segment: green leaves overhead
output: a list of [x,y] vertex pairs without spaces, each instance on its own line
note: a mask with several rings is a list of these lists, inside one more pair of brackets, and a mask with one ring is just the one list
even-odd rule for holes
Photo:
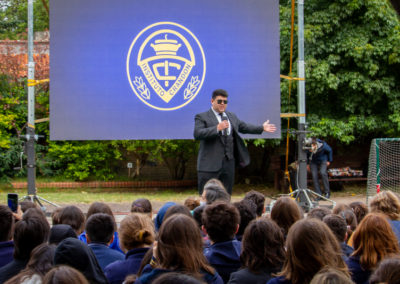
[[[352,142],[359,137],[373,135],[396,136],[400,135],[400,127],[397,113],[400,108],[400,25],[398,17],[388,1],[352,0],[329,1],[321,0],[307,0],[305,4],[305,33],[306,89],[306,103],[307,119],[314,133],[323,137],[331,137],[346,143]],[[290,10],[290,3],[281,3],[281,15]],[[289,37],[281,37],[281,48],[287,48]],[[283,65],[286,69],[281,72],[287,72],[288,58],[282,57]],[[289,25],[290,18],[285,19],[281,18],[281,23],[284,27]],[[293,54],[297,55],[297,45]]]

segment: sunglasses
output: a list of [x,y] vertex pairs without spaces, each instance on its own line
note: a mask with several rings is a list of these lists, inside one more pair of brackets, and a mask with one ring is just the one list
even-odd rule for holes
[[224,100],[220,99],[216,101],[218,102],[216,103],[221,104],[225,104],[225,106],[228,102],[228,100]]

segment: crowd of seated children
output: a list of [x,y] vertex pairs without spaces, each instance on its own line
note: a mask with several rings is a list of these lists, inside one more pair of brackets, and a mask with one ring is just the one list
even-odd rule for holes
[[[55,210],[52,215],[53,224],[51,228],[42,211],[28,202],[24,205],[26,212],[13,213],[5,206],[0,205],[0,256],[0,265],[0,284],[85,283],[195,283],[231,284],[238,283],[385,283],[398,283],[400,267],[400,250],[396,232],[400,218],[400,201],[395,193],[383,191],[371,200],[371,214],[364,203],[338,204],[332,211],[326,208],[318,207],[309,212],[306,219],[295,200],[288,197],[281,197],[275,202],[270,214],[263,216],[265,197],[259,192],[249,191],[242,200],[232,203],[222,184],[214,178],[206,184],[202,198],[202,204],[187,201],[186,206],[170,202],[163,204],[153,222],[151,201],[137,198],[132,204],[131,213],[123,219],[117,232],[113,214],[108,204],[96,202],[91,205],[86,218],[82,211],[76,206],[68,206]],[[116,246],[112,248],[115,238],[119,240]]]

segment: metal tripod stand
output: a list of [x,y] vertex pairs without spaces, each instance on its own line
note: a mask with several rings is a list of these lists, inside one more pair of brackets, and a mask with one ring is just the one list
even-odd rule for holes
[[299,130],[294,131],[298,138],[298,157],[296,177],[296,190],[285,195],[294,198],[299,205],[307,212],[315,207],[319,206],[319,201],[321,200],[330,202],[333,208],[336,204],[336,202],[317,193],[307,188],[307,151],[311,148],[307,141],[306,136],[307,131],[306,130],[306,124],[299,123]]

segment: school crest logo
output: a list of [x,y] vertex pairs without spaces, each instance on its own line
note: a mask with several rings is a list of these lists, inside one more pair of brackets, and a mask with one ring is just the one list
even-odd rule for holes
[[190,30],[179,24],[171,22],[160,22],[151,25],[143,29],[134,39],[129,49],[126,65],[128,79],[132,89],[137,97],[144,103],[153,108],[164,111],[169,111],[179,109],[185,106],[193,100],[199,92],[204,82],[206,71],[206,62],[204,52],[200,43],[196,37]]

